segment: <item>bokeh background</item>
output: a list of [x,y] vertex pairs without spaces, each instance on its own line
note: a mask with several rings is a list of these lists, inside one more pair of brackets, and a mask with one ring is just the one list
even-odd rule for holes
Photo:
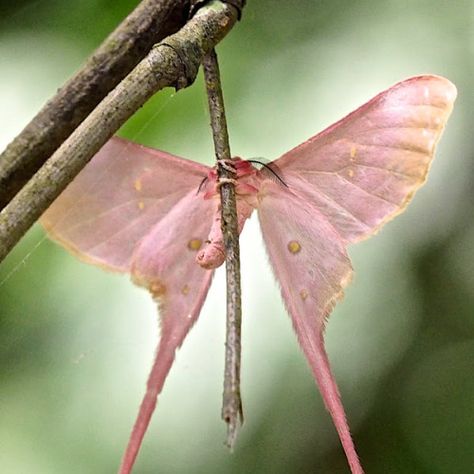
[[[395,82],[414,74],[435,73],[448,77],[458,86],[459,96],[427,182],[406,211],[374,238],[350,248],[356,274],[343,302],[335,309],[327,327],[327,345],[358,450],[367,473],[408,473],[453,474],[474,472],[474,284],[473,157],[474,54],[472,1],[311,1],[277,2],[249,1],[241,21],[218,48],[233,154],[274,159]],[[79,262],[45,238],[39,226],[30,231],[0,268],[0,470],[1,474],[110,473],[116,470],[140,401],[158,336],[156,308],[146,292],[130,284],[128,277],[108,273]],[[297,343],[272,276],[254,216],[241,237],[244,306],[242,388],[246,419],[235,451],[231,456],[223,445],[226,429],[220,418],[223,365],[225,303],[224,273],[219,269],[199,321],[177,357],[136,465],[136,473],[190,474],[199,473],[348,473],[348,468],[337,437]],[[0,1],[0,149],[7,144],[137,2],[130,0],[36,0]],[[168,89],[154,98],[123,127],[121,136],[208,164],[212,163],[213,151],[201,74],[194,86],[177,94]]]

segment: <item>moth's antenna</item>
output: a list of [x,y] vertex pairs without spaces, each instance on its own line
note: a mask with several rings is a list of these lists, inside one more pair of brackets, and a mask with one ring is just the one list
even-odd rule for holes
[[261,165],[270,171],[280,182],[282,184],[286,187],[288,188],[288,186],[284,181],[278,174],[276,171],[271,168],[272,167],[260,161],[256,160],[246,160],[249,162],[253,163],[257,163]]
[[208,176],[204,177],[200,183],[200,184],[196,193],[196,195],[198,195],[202,188],[205,182],[207,181],[208,177],[206,177]]

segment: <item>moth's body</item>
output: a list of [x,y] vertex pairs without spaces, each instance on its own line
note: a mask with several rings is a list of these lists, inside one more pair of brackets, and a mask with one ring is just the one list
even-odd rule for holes
[[[215,211],[211,230],[208,237],[199,251],[196,257],[197,264],[206,269],[213,269],[219,267],[225,261],[225,251],[221,227],[221,213],[220,204],[219,181],[217,173],[217,165],[209,171],[206,179],[205,186],[200,190],[199,197],[203,199],[213,199],[215,202]],[[236,205],[238,225],[238,232],[240,234],[246,221],[257,207],[258,201],[258,194],[262,180],[258,173],[258,170],[249,162],[238,157],[235,157],[232,164],[235,169],[235,183]]]
[[[347,251],[347,245],[374,234],[384,224],[404,209],[416,191],[425,181],[437,142],[449,116],[456,96],[456,89],[448,80],[435,76],[418,76],[401,82],[383,92],[338,122],[285,154],[274,162],[285,184],[279,183],[245,160],[235,159],[237,207],[239,234],[252,211],[257,209],[266,248],[299,342],[311,368],[326,406],[332,417],[353,474],[363,473],[352,441],[339,394],[324,347],[323,332],[326,319],[351,278],[352,270]],[[111,270],[131,273],[134,282],[148,289],[160,305],[161,337],[143,401],[120,470],[121,474],[130,472],[175,353],[198,316],[211,282],[214,268],[222,264],[225,256],[220,225],[220,204],[216,169],[115,138],[107,143],[44,215],[41,221],[51,236],[82,259]]]

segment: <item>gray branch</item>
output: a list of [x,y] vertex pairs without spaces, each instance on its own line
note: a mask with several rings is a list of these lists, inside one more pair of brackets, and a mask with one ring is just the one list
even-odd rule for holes
[[18,136],[10,143],[0,156],[0,210],[6,205],[61,144],[98,104],[138,63],[149,51],[151,47],[167,36],[179,30],[186,22],[189,5],[189,0],[144,0],[109,36],[84,65],[45,105]]
[[230,30],[237,20],[238,10],[233,6],[214,0],[202,7],[195,15],[180,31],[154,47],[150,52],[132,71],[99,105],[79,126],[4,209],[0,214],[0,262],[33,224],[92,157],[134,112],[139,108],[156,92],[167,86],[184,87],[191,84],[194,79],[202,59]]
[[[232,182],[224,181],[220,184],[221,202],[221,225],[224,245],[226,250],[227,308],[224,383],[222,417],[227,424],[227,445],[231,450],[235,443],[239,428],[243,421],[242,405],[240,391],[241,343],[241,322],[242,318],[241,297],[240,258],[239,238],[235,186]],[[235,173],[226,167],[220,166],[221,159],[225,162],[231,158],[226,118],[218,64],[216,55],[214,50],[204,58],[203,65],[207,91],[217,164],[218,179],[231,180],[236,178]]]

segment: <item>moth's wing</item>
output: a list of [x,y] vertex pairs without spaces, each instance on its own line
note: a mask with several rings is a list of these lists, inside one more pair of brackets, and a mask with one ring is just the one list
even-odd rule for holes
[[132,277],[136,283],[147,288],[158,302],[161,325],[161,336],[147,384],[147,388],[121,465],[120,473],[125,474],[130,472],[156,404],[158,394],[161,392],[165,379],[172,365],[176,351],[199,315],[210,285],[213,271],[204,269],[196,263],[195,258],[201,244],[207,239],[218,202],[214,199],[206,200],[196,195],[196,191],[192,190],[174,206],[171,210],[140,242],[132,256]]
[[208,236],[217,206],[216,200],[203,198],[203,193],[198,193],[199,185],[209,172],[208,167],[114,137],[99,152],[45,213],[41,221],[50,236],[85,261],[118,271],[131,271],[134,282],[147,288],[160,305],[161,329],[160,341],[147,384],[147,389],[119,471],[123,474],[130,472],[166,377],[174,360],[175,352],[198,317],[212,279],[212,271],[202,269],[195,261],[198,249]]
[[425,181],[436,145],[451,112],[456,95],[456,87],[446,79],[436,76],[418,76],[403,81],[383,92],[335,124],[285,154],[274,162],[282,178],[289,187],[317,206],[345,240],[351,242],[367,237],[376,232],[382,225],[404,209],[415,192]]
[[196,193],[202,180],[206,177],[209,170],[206,166],[115,137],[109,140],[42,216],[41,221],[49,236],[58,242],[82,260],[116,271],[129,271],[133,251],[139,240],[171,210],[173,206],[189,192],[194,189]]
[[337,386],[325,351],[323,337],[324,324],[337,299],[342,297],[344,287],[351,278],[352,269],[343,240],[317,208],[277,183],[268,180],[262,185],[258,212],[262,233],[273,269],[280,285],[282,294],[300,344],[309,363],[326,406],[332,417],[353,473],[361,474],[362,470],[352,441]]

